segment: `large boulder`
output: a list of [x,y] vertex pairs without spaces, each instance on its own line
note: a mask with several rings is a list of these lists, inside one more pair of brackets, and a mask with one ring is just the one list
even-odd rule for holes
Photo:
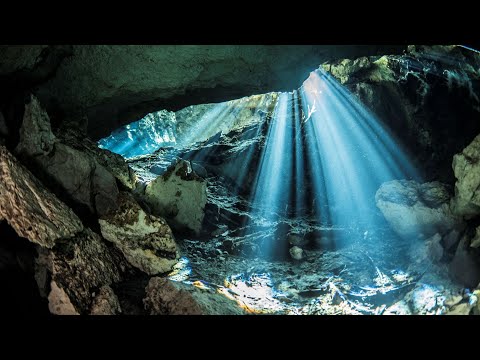
[[134,189],[137,181],[136,176],[132,169],[129,167],[124,158],[120,155],[99,147],[97,143],[71,129],[64,130],[58,135],[62,142],[73,148],[86,154],[93,159],[99,164],[104,167],[126,188],[132,190]]
[[146,296],[144,300],[145,308],[151,315],[241,315],[245,313],[238,305],[235,301],[228,298],[211,289],[201,288],[179,282],[175,282],[166,278],[154,277],[150,279],[146,289]]
[[176,164],[171,166],[164,175],[158,177],[146,186],[144,198],[146,202],[154,214],[165,217],[174,228],[181,231],[185,230],[199,234],[201,229],[204,216],[204,210],[207,200],[206,181],[197,175],[192,170],[189,162],[181,160]]
[[164,219],[153,216],[145,213],[135,200],[131,194],[122,192],[119,197],[119,208],[99,219],[102,234],[105,239],[114,243],[117,248],[123,253],[130,264],[150,275],[158,274],[167,272],[171,270],[177,261],[178,255],[175,241],[170,228]]
[[[119,251],[106,245],[98,235],[87,228],[86,230],[67,242],[58,244],[52,249],[39,248],[39,255],[35,262],[35,276],[41,295],[50,294],[49,298],[61,300],[52,300],[52,303],[72,304],[75,311],[81,314],[89,313],[95,293],[103,286],[112,284],[121,281],[123,277],[131,268]],[[55,283],[55,288],[51,282]],[[71,310],[71,306],[66,307]]]
[[68,207],[49,191],[4,147],[0,145],[0,220],[5,219],[18,235],[47,248],[53,247],[57,240],[71,238],[83,229],[82,221]]
[[98,163],[95,158],[82,151],[78,150],[59,141],[52,132],[48,115],[41,107],[37,99],[31,95],[30,101],[25,107],[24,119],[20,131],[20,140],[15,152],[30,163],[35,174],[53,191],[67,203],[85,208],[92,213],[102,215],[115,208],[118,190],[114,176],[103,166]]
[[405,238],[416,237],[421,233],[425,237],[429,237],[437,233],[444,234],[452,229],[461,221],[451,213],[449,207],[449,202],[450,196],[447,188],[444,184],[437,182],[433,182],[421,184],[414,181],[400,180],[395,180],[389,182],[383,183],[375,195],[376,204],[390,225],[397,234]]
[[455,195],[451,202],[452,211],[456,214],[466,218],[470,218],[480,214],[480,135],[478,135],[462,152],[454,156],[452,166],[457,180],[455,184]]

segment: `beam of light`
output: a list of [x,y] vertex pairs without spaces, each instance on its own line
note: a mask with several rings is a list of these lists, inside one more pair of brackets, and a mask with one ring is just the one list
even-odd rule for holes
[[[309,165],[312,173],[315,212],[320,223],[336,226],[350,226],[357,224],[365,230],[376,226],[375,193],[383,182],[395,179],[418,179],[418,174],[407,157],[389,133],[373,115],[366,109],[342,86],[330,75],[319,69],[312,73],[302,87],[302,108],[311,110],[316,104],[316,111],[311,114],[311,119],[305,123],[305,127]],[[340,234],[336,240],[342,241]]]

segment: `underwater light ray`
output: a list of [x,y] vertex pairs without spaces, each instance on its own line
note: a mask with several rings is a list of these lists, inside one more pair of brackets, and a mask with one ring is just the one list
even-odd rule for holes
[[364,121],[357,122],[362,128],[365,134],[374,133],[369,137],[371,142],[374,139],[375,147],[383,153],[387,153],[391,163],[397,165],[393,169],[397,177],[408,177],[419,180],[418,172],[413,165],[406,150],[401,143],[391,131],[370,111],[347,89],[336,81],[334,77],[323,70],[314,73],[315,75],[323,77],[330,86],[326,88],[333,92],[332,96],[341,101]]
[[364,126],[365,117],[361,116],[355,110],[350,102],[329,86],[329,84],[325,84],[324,89],[325,102],[328,102],[332,108],[332,113],[337,115],[335,121],[335,125],[336,131],[342,132],[340,138],[344,139],[348,138],[352,149],[351,157],[356,158],[352,160],[358,163],[361,159],[362,166],[355,169],[358,172],[362,172],[361,176],[374,176],[378,183],[386,181],[396,177],[403,176],[392,160],[387,151],[375,141],[379,138],[375,136]]
[[344,116],[337,116],[336,108],[333,108],[329,98],[318,101],[318,107],[319,111],[316,115],[321,121],[314,118],[313,124],[317,138],[323,153],[329,155],[329,160],[326,164],[327,169],[326,173],[327,181],[327,195],[330,199],[329,204],[337,207],[341,205],[342,211],[333,211],[333,217],[337,218],[337,223],[344,223],[347,217],[350,217],[354,211],[363,211],[366,201],[362,197],[365,191],[364,185],[359,174],[361,167],[354,159],[356,153],[351,142],[347,141],[349,135],[344,133],[340,130],[345,129]]
[[[276,212],[282,210],[283,205],[288,207],[288,200],[290,193],[291,175],[292,175],[290,162],[292,158],[288,153],[290,147],[288,143],[287,137],[288,129],[292,128],[287,126],[288,110],[288,94],[281,93],[275,106],[274,114],[269,127],[258,170],[252,199],[252,203],[255,210],[257,212],[268,221],[272,221],[277,217]],[[282,192],[282,186],[288,190]],[[284,167],[289,170],[283,172]]]
[[[238,157],[234,161],[229,164],[227,169],[227,173],[233,173],[236,179],[236,185],[234,190],[234,194],[238,195],[243,184],[251,168],[253,160],[253,156],[259,144],[254,144],[256,145],[251,145]],[[274,100],[265,98],[259,100],[254,113],[254,118],[262,113],[264,108],[268,107],[270,101]],[[259,139],[262,132],[267,121],[261,121],[257,126],[255,133],[254,138]],[[263,117],[267,117],[264,114]]]
[[295,164],[295,181],[294,192],[295,196],[294,209],[296,218],[305,216],[305,207],[306,203],[305,194],[305,184],[304,159],[301,124],[299,99],[297,89],[293,93],[293,105],[294,128],[293,130],[294,134],[293,138],[294,142]]
[[[316,129],[314,128],[313,121],[308,121],[303,124],[303,128],[305,132],[305,146],[306,150],[305,155],[307,159],[308,168],[311,170],[310,180],[313,185],[313,193],[311,194],[312,200],[312,204],[320,221],[320,224],[327,225],[332,223],[330,207],[330,200],[327,194],[326,173],[325,159],[323,157],[323,153],[315,133]],[[301,107],[305,109],[309,99],[308,94],[302,89],[301,103]]]

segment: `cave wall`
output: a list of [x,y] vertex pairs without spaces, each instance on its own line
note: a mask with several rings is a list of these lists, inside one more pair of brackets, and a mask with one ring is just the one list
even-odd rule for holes
[[[85,114],[88,118],[88,134],[97,139],[107,135],[113,130],[126,123],[137,120],[152,111],[160,109],[175,110],[194,104],[217,102],[265,92],[291,90],[299,87],[311,71],[324,61],[343,58],[380,54],[400,53],[405,46],[386,45],[185,45],[36,45],[32,46],[0,46],[0,95],[4,98],[32,89],[49,113],[54,126],[65,120],[83,123]],[[7,113],[6,105],[10,100],[0,103],[0,109]],[[22,113],[15,118],[22,119]]]

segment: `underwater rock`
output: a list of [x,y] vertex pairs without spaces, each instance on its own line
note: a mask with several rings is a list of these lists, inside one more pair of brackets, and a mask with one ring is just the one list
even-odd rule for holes
[[480,247],[480,227],[479,225],[476,229],[476,232],[474,237],[471,241],[470,247],[476,248]]
[[24,117],[20,132],[20,140],[15,151],[32,165],[32,171],[55,193],[65,201],[74,203],[87,208],[91,212],[101,215],[116,207],[116,201],[118,190],[115,179],[110,173],[93,158],[83,152],[62,143],[53,135],[48,115],[41,107],[35,97],[31,96],[30,103],[26,105]]
[[40,167],[46,182],[49,178],[52,182],[51,188],[57,193],[65,193],[74,203],[87,208],[92,213],[100,216],[116,208],[117,204],[118,189],[115,179],[112,174],[94,160],[84,153],[61,143],[56,143],[51,156],[35,157],[36,164]]
[[115,294],[111,287],[107,286],[102,286],[99,291],[99,292],[95,297],[93,301],[92,307],[90,311],[90,315],[117,315],[122,312],[118,298]]
[[427,251],[429,256],[432,261],[437,262],[441,260],[443,256],[443,251],[444,251],[442,246],[441,243],[442,238],[440,234],[436,233],[435,235],[425,241],[427,247]]
[[300,234],[290,233],[287,235],[287,239],[290,245],[297,246],[301,247],[307,244],[308,240],[303,236]]
[[468,303],[461,303],[456,305],[452,308],[452,309],[445,313],[445,315],[469,315],[472,309],[472,306]]
[[88,138],[83,136],[77,132],[70,129],[62,132],[58,136],[62,142],[76,149],[81,151],[89,156],[99,164],[107,169],[122,185],[131,190],[134,190],[137,180],[136,175],[128,165],[123,157],[108,150],[98,147],[97,144]]
[[470,288],[474,288],[478,286],[480,282],[480,259],[477,249],[473,249],[468,246],[469,241],[467,236],[463,236],[458,246],[453,259],[452,260],[449,265],[450,274],[459,282],[463,285]]
[[170,228],[164,219],[153,216],[145,213],[135,200],[131,194],[122,191],[119,196],[119,208],[99,219],[102,234],[105,239],[114,243],[117,248],[122,252],[130,264],[150,275],[158,274],[167,272],[171,270],[177,261],[178,255],[175,241]]
[[5,219],[18,235],[42,246],[52,248],[57,240],[70,238],[83,229],[82,221],[70,209],[53,194],[46,189],[5,147],[0,146],[0,220]]
[[48,304],[49,310],[52,314],[57,315],[79,315],[79,314],[73,305],[69,297],[65,291],[57,285],[55,281],[52,281],[50,287],[51,285],[51,290],[48,296]]
[[56,139],[55,135],[52,132],[49,117],[47,113],[41,106],[37,98],[32,95],[30,95],[29,103],[25,105],[25,110],[22,125],[20,129],[20,141],[15,150],[16,153],[29,157],[43,155],[48,155],[53,149]]
[[397,234],[405,238],[416,237],[421,233],[425,237],[429,237],[436,233],[445,234],[461,221],[451,214],[449,207],[449,194],[445,185],[439,182],[433,182],[421,184],[414,181],[400,180],[394,180],[382,184],[377,192],[375,196],[376,204],[390,225]]
[[303,258],[303,249],[297,246],[293,246],[293,247],[289,249],[289,252],[291,256],[294,260],[302,260]]
[[146,288],[146,296],[144,300],[145,308],[151,315],[241,315],[246,313],[233,301],[213,290],[189,285],[179,282],[175,282],[165,278],[153,277],[150,280]]
[[65,292],[78,313],[84,314],[89,312],[92,304],[93,293],[103,286],[112,284],[121,281],[124,274],[132,269],[119,251],[106,245],[98,235],[87,229],[65,243],[59,243],[52,249],[38,248],[39,255],[35,262],[35,278],[42,294],[49,293],[50,279],[55,283],[57,287]]
[[461,235],[460,229],[453,229],[443,237],[443,246],[447,252],[455,248],[458,243],[460,239],[460,235]]
[[455,184],[455,195],[451,202],[452,211],[456,214],[464,217],[468,219],[480,214],[480,134],[460,153],[455,155],[454,154],[452,166],[457,180]]
[[180,231],[192,231],[198,235],[201,229],[203,220],[205,214],[204,210],[207,200],[206,185],[206,181],[194,173],[191,168],[189,162],[181,160],[176,164],[171,166],[164,175],[160,176],[148,184],[145,190],[144,199],[152,211],[153,214],[164,217],[168,220],[172,227]]

